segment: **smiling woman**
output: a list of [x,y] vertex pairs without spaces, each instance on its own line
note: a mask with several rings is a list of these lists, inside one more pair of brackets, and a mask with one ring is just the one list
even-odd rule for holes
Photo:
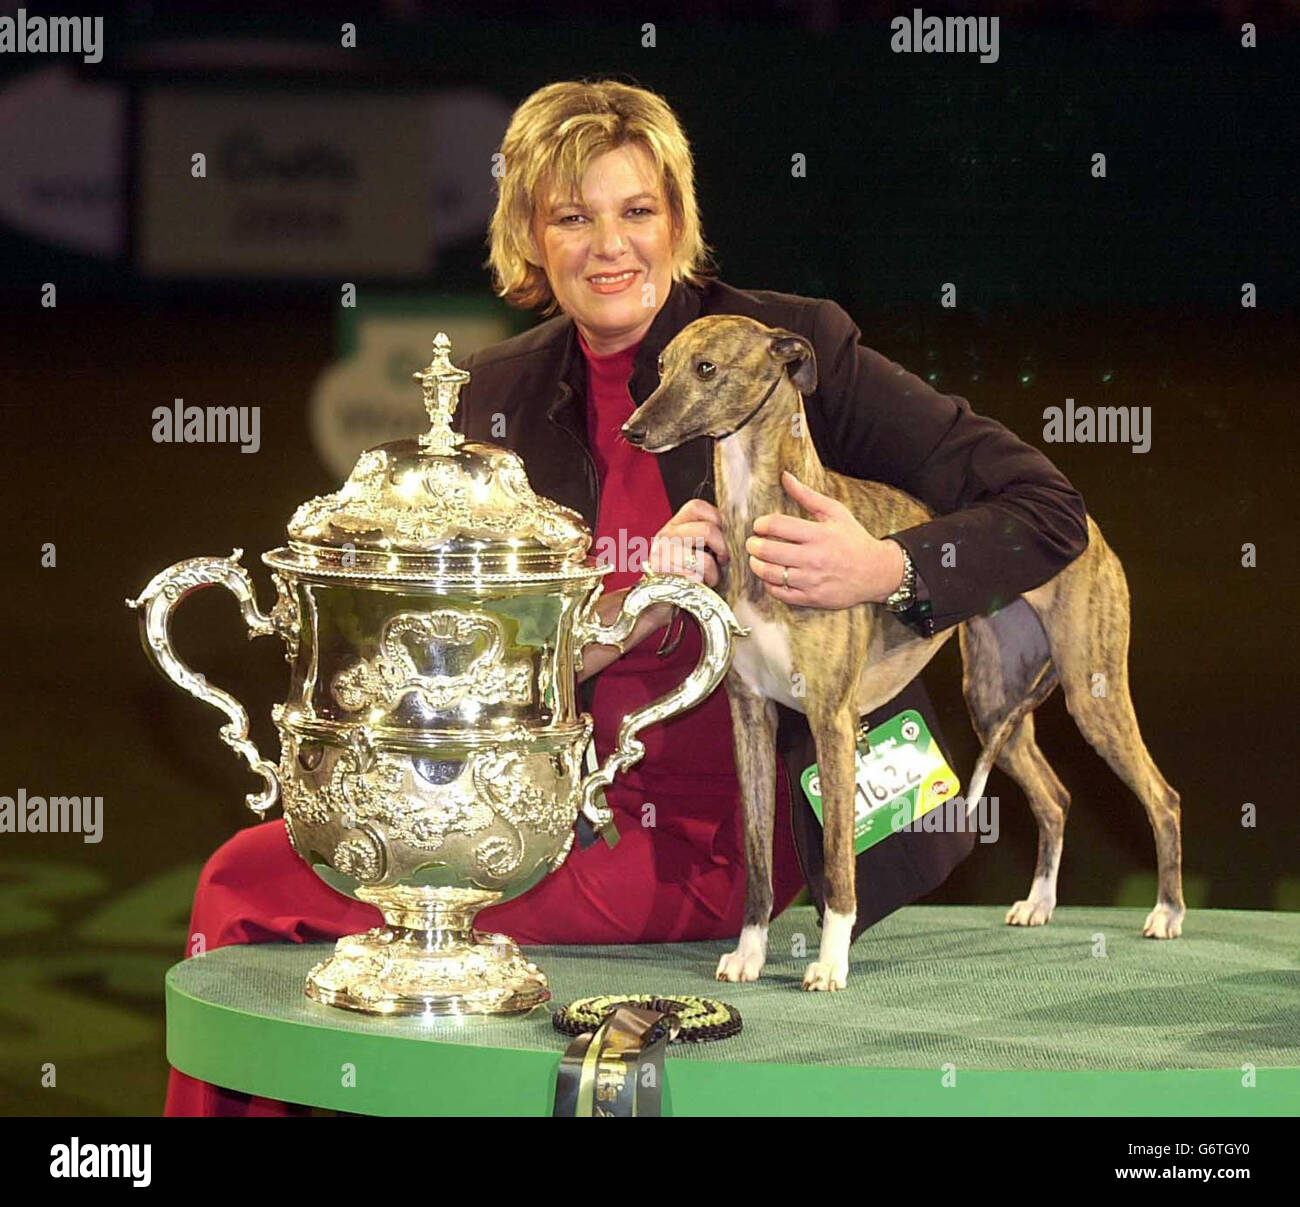
[[[658,358],[677,334],[703,315],[743,315],[807,341],[821,372],[808,402],[808,433],[830,469],[895,485],[925,503],[938,518],[896,534],[874,534],[825,510],[832,501],[793,481],[784,489],[808,517],[799,540],[783,540],[764,516],[752,517],[765,557],[761,589],[784,601],[801,566],[822,566],[813,607],[863,607],[882,602],[903,584],[900,545],[914,561],[916,604],[900,618],[926,636],[1045,581],[1076,557],[1087,541],[1082,502],[1049,462],[1002,427],[859,344],[859,329],[834,301],[734,288],[716,280],[700,227],[690,146],[670,106],[650,91],[609,80],[549,84],[521,102],[504,136],[488,263],[496,293],[512,305],[555,317],[466,359],[458,427],[472,440],[506,444],[523,457],[534,490],[583,514],[599,548],[628,549],[648,543],[650,569],[685,574],[716,588],[736,543],[711,498],[712,442],[699,438],[657,457],[624,439],[622,428],[656,387]],[[827,902],[820,827],[806,798],[790,789],[815,756],[804,717],[771,708],[743,723],[770,728],[780,757],[745,769],[743,792],[772,882],[746,883],[742,804],[728,695],[717,691],[693,712],[644,730],[645,758],[606,790],[620,840],[575,847],[564,864],[525,895],[481,911],[477,921],[530,945],[740,939],[716,964],[724,981],[754,981],[766,963],[767,927],[807,883],[819,907]],[[278,820],[249,828],[219,850],[203,870],[190,927],[213,947],[232,942],[329,939],[379,923],[378,912],[333,893],[294,856]],[[676,645],[645,640],[667,627],[668,614],[646,612],[623,647],[591,646],[584,652],[584,705],[592,714],[597,755],[609,755],[625,716],[676,687],[700,659],[700,630],[690,621]],[[895,833],[858,856],[854,934],[938,886],[973,847],[971,833]],[[167,1113],[288,1114],[289,1106],[229,1093],[173,1073]],[[918,710],[942,751],[942,730],[918,681],[865,720],[875,727],[907,707]],[[608,623],[642,567],[621,564],[606,576],[600,611]],[[954,541],[962,549],[959,569],[940,560]]]
[[602,156],[589,170],[583,201],[567,200],[548,207],[538,219],[535,240],[543,268],[555,294],[555,302],[578,324],[594,354],[609,355],[640,342],[657,312],[656,298],[666,298],[672,279],[673,228],[666,203],[657,191],[642,187],[653,182],[656,168],[647,153],[637,146],[623,146]]
[[567,83],[542,88],[520,106],[506,135],[501,152],[506,168],[490,230],[492,266],[500,294],[511,304],[549,314],[559,308],[572,319],[595,354],[610,355],[640,342],[667,297],[673,280],[696,282],[713,267],[700,230],[690,149],[669,106],[650,92],[610,83],[588,85]]

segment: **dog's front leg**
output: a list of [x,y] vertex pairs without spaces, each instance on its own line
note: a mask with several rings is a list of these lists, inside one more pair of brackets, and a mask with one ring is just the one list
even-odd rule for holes
[[772,872],[775,807],[775,745],[777,721],[775,704],[752,691],[734,671],[724,681],[731,709],[736,768],[742,799],[746,865],[746,899],[743,928],[736,950],[722,956],[715,974],[718,981],[752,981],[758,978],[766,959],[768,929],[773,905]]
[[823,808],[823,823],[825,904],[818,961],[807,966],[801,987],[809,991],[832,991],[846,987],[849,951],[856,912],[854,831],[855,825],[855,746],[856,712],[851,707],[819,708],[810,698],[808,716],[815,742]]

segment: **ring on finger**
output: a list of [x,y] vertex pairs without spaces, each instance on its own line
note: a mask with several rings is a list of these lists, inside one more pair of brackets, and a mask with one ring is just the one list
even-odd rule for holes
[[693,546],[687,546],[685,553],[685,566],[688,571],[695,571],[697,564],[697,555]]
[[782,583],[783,588],[789,589],[789,566],[783,566]]

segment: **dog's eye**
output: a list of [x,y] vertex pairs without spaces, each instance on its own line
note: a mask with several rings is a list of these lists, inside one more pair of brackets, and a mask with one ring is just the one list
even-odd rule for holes
[[716,371],[716,364],[706,361],[701,361],[696,364],[695,369],[698,377],[706,380],[712,377]]

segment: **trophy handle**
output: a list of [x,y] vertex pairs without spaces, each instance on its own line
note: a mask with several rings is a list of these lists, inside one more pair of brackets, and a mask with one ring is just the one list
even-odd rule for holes
[[602,589],[597,587],[581,610],[574,629],[579,666],[584,646],[596,642],[622,648],[640,614],[655,603],[671,603],[692,614],[701,624],[703,638],[701,658],[688,676],[673,690],[626,716],[620,727],[616,746],[602,766],[588,775],[580,784],[581,811],[598,832],[612,821],[612,810],[596,799],[601,789],[612,782],[615,773],[633,766],[645,756],[645,746],[635,735],[646,726],[672,717],[697,705],[717,687],[730,667],[735,637],[748,635],[723,599],[708,587],[682,575],[646,572],[626,595],[619,615],[609,627],[601,625],[595,606]]
[[229,558],[201,557],[179,562],[155,576],[136,600],[126,599],[127,606],[138,609],[141,640],[146,653],[161,672],[188,693],[222,711],[230,721],[220,729],[220,736],[265,782],[262,792],[246,794],[247,807],[262,816],[275,805],[280,795],[280,784],[275,765],[262,758],[248,735],[249,717],[244,708],[228,693],[207,683],[206,679],[186,666],[175,652],[171,640],[170,622],[173,609],[193,591],[216,584],[228,588],[237,598],[251,638],[278,633],[295,647],[298,627],[291,617],[292,601],[282,581],[276,582],[281,598],[269,617],[259,610],[251,577],[239,563],[244,550],[236,548]]

